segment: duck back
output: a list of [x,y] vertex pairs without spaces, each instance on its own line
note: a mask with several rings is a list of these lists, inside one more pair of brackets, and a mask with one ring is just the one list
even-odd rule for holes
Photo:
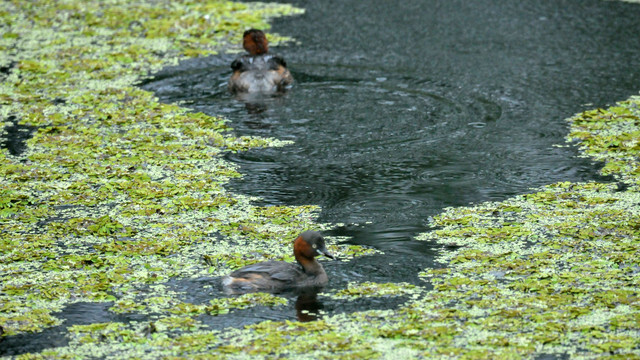
[[289,263],[280,261],[268,261],[247,266],[233,272],[223,278],[222,283],[225,291],[233,293],[259,291],[280,291],[290,289],[308,287],[317,287],[326,285],[328,281],[327,276],[319,263],[321,271],[316,274],[307,274],[302,267],[298,264]]
[[244,55],[233,62],[231,66],[234,71],[229,81],[229,89],[233,92],[264,93],[272,93],[284,90],[286,86],[292,83],[293,79],[283,59],[274,55]]

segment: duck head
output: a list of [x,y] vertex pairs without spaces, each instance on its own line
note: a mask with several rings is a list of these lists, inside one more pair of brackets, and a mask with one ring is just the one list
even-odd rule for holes
[[263,31],[255,29],[251,29],[244,32],[243,37],[243,48],[251,55],[262,55],[268,53],[268,41]]
[[324,239],[321,234],[315,231],[304,231],[294,242],[294,254],[297,260],[300,262],[302,257],[308,259],[312,259],[316,256],[323,255],[332,259],[336,259],[333,255],[329,253],[326,247]]

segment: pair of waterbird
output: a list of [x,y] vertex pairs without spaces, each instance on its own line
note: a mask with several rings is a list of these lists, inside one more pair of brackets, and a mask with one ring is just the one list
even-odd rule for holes
[[[329,280],[323,266],[314,257],[322,255],[335,259],[326,248],[324,238],[317,231],[305,231],[296,238],[293,243],[294,254],[297,264],[280,261],[268,261],[246,266],[231,273],[222,279],[223,288],[228,292],[237,293],[259,291],[277,291],[300,288],[319,287],[326,285]],[[284,91],[293,82],[293,78],[289,71],[283,58],[268,53],[268,41],[263,31],[252,29],[243,33],[243,47],[247,52],[232,62],[231,67],[233,71],[228,86],[230,91],[242,94],[251,93],[271,94]]]

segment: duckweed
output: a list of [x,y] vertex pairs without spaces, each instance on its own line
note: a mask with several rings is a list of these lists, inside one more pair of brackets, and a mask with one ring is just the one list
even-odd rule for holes
[[[497,203],[486,203],[471,207],[447,209],[433,220],[434,231],[420,235],[419,239],[444,245],[437,260],[447,267],[426,270],[419,275],[434,286],[433,292],[401,284],[351,283],[347,288],[322,295],[341,300],[365,296],[412,295],[398,310],[368,311],[331,316],[312,323],[268,321],[216,335],[217,343],[204,351],[192,346],[190,355],[226,356],[231,358],[249,355],[254,357],[339,358],[535,358],[541,356],[568,356],[574,358],[634,358],[640,356],[638,317],[640,313],[638,286],[639,282],[637,256],[640,234],[640,195],[630,188],[620,192],[616,184],[562,182]],[[456,244],[455,251],[445,245]]]
[[335,299],[347,299],[351,300],[362,297],[378,297],[389,296],[416,295],[421,292],[421,288],[407,283],[376,283],[372,282],[354,283],[352,282],[348,284],[347,288],[323,295],[331,297]]
[[[3,29],[0,62],[4,69],[0,82],[0,119],[3,127],[15,122],[35,128],[24,153],[14,157],[5,149],[0,150],[0,278],[0,323],[4,336],[36,331],[61,323],[53,314],[68,304],[79,301],[110,301],[113,313],[164,314],[217,313],[258,304],[280,304],[284,299],[267,297],[222,299],[206,308],[180,302],[180,293],[170,293],[170,300],[148,290],[172,278],[223,274],[237,266],[220,260],[210,267],[200,261],[206,255],[220,256],[249,249],[246,245],[259,238],[263,243],[250,251],[259,255],[288,242],[293,234],[319,225],[313,223],[319,209],[313,206],[259,208],[252,205],[253,199],[227,192],[223,184],[240,175],[233,164],[222,159],[223,153],[267,146],[283,146],[290,143],[273,139],[233,136],[225,119],[189,111],[173,104],[161,104],[153,95],[132,86],[146,75],[189,56],[203,56],[222,51],[236,51],[243,30],[250,27],[267,28],[269,18],[303,11],[287,5],[253,3],[170,1],[153,2],[45,1],[28,2],[6,1],[0,7]],[[271,41],[277,44],[291,39],[272,33]],[[255,224],[249,233],[239,224]]]

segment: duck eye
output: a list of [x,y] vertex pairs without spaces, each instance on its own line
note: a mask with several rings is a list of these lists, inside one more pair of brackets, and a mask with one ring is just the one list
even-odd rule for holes
[[314,243],[312,246],[313,249],[316,249],[317,247],[316,243],[315,245]]

